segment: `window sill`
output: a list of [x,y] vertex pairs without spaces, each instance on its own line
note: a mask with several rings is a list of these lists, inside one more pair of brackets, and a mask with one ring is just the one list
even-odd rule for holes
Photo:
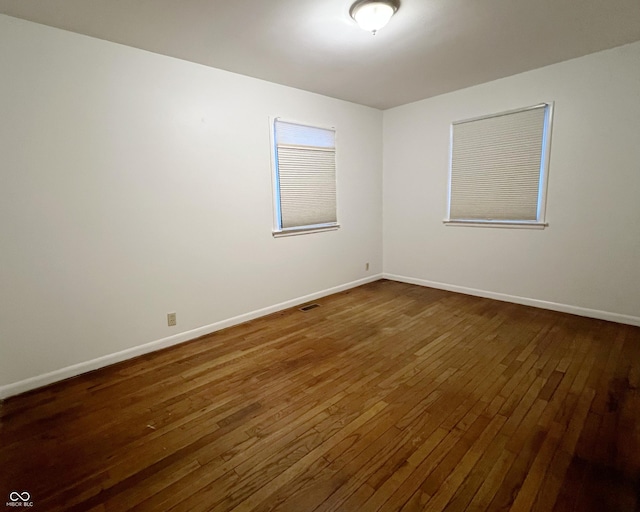
[[444,220],[443,223],[447,226],[486,227],[502,228],[527,229],[543,229],[549,225],[545,222],[519,221],[496,221],[466,220]]
[[339,230],[340,226],[339,224],[332,224],[330,225],[310,226],[295,228],[286,228],[279,231],[273,231],[272,234],[274,238],[286,237],[322,232]]

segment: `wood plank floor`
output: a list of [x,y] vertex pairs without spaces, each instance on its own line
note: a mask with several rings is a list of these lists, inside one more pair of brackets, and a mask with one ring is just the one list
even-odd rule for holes
[[640,328],[606,322],[383,280],[316,301],[322,306],[305,312],[291,309],[5,401],[1,407],[0,505],[12,491],[29,491],[35,510],[58,511],[337,511],[635,511],[640,510]]

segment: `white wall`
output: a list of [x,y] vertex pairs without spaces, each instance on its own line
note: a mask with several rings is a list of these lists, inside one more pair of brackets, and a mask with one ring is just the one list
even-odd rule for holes
[[[383,184],[384,240],[384,271],[389,277],[616,320],[640,325],[640,42],[396,108],[384,112],[384,169]],[[544,102],[555,101],[547,207],[548,228],[541,230],[482,228],[444,226],[448,180],[449,128],[454,121]]]
[[[376,110],[0,15],[0,397],[193,336],[242,319],[336,288],[348,287],[382,272],[382,113]],[[278,239],[271,236],[273,214],[268,116],[280,116],[338,128],[338,231]],[[166,313],[177,311],[178,327],[166,327]]]

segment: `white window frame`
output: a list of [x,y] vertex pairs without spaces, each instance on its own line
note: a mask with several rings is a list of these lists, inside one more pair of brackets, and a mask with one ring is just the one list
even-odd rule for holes
[[[451,124],[450,131],[449,165],[446,218],[443,222],[448,226],[495,227],[504,228],[520,228],[543,229],[549,225],[546,221],[546,208],[547,190],[551,148],[551,139],[553,119],[554,102],[547,102],[527,107],[520,108],[458,121]],[[520,219],[506,220],[478,219],[452,219],[450,215],[451,209],[452,178],[453,164],[454,125],[507,115],[545,107],[545,115],[542,139],[542,148],[536,220],[524,220]]]
[[273,210],[273,227],[272,234],[274,238],[294,236],[321,232],[334,231],[339,229],[341,225],[337,222],[338,216],[338,198],[337,183],[338,179],[337,158],[335,169],[336,191],[335,203],[336,209],[336,222],[295,227],[282,227],[282,219],[280,195],[280,186],[276,140],[276,123],[277,121],[320,129],[334,131],[334,150],[337,157],[337,149],[338,139],[336,127],[329,127],[317,124],[312,124],[308,122],[303,122],[288,118],[274,117],[269,117],[270,131],[271,160],[272,174]]

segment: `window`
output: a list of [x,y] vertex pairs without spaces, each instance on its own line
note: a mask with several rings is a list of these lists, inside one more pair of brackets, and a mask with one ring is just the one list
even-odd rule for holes
[[449,192],[449,218],[444,222],[448,224],[545,227],[544,213],[551,126],[552,104],[542,104],[531,107],[453,123],[451,133],[451,162]]
[[336,200],[335,130],[308,126],[276,119],[273,126],[274,140],[274,167],[275,225],[274,236],[282,236],[337,229]]

